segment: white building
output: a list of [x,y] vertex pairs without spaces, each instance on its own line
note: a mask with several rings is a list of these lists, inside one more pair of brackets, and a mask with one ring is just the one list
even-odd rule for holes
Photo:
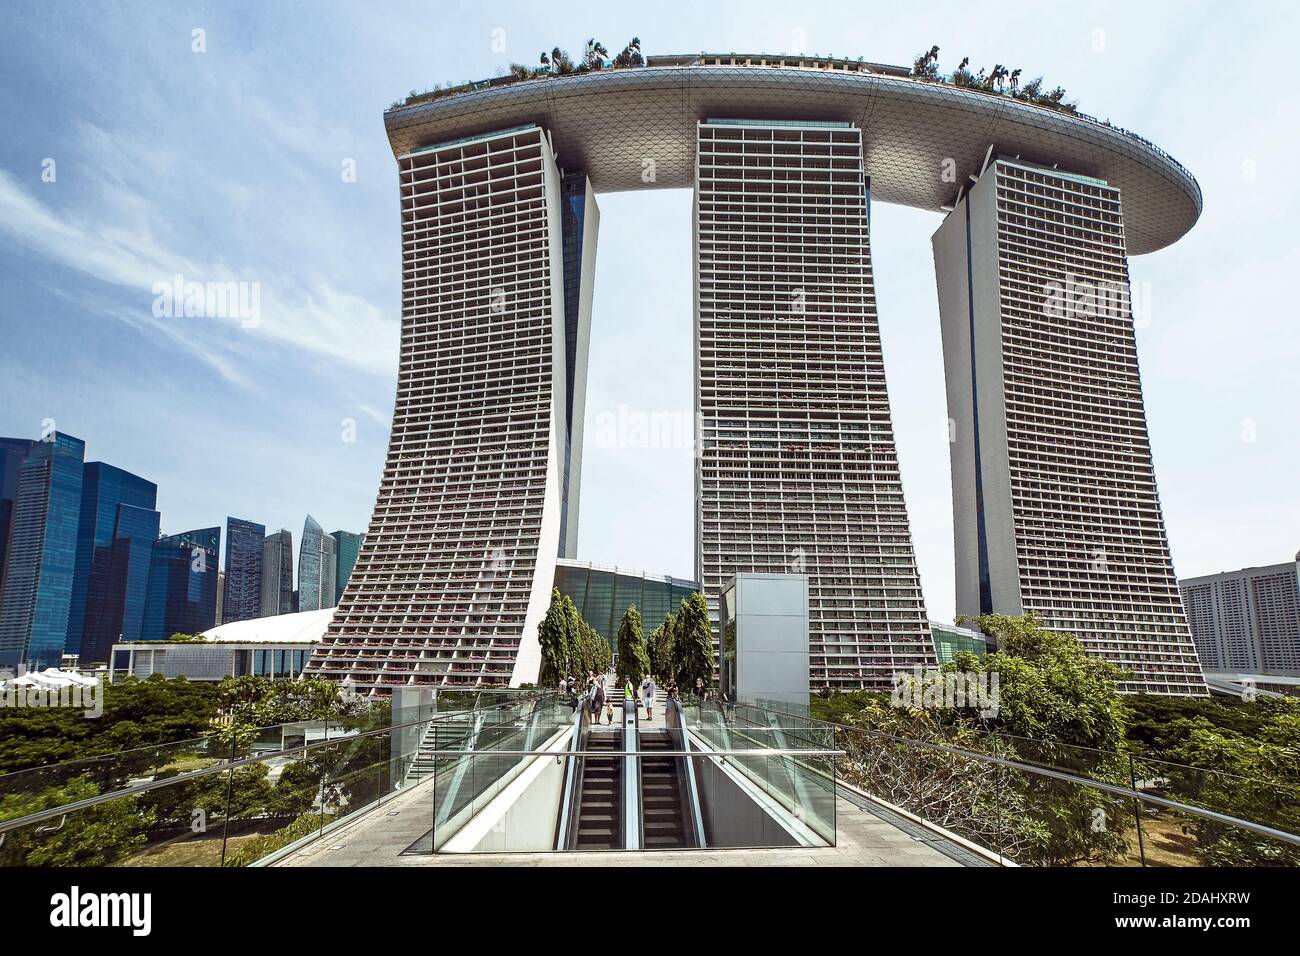
[[168,679],[182,676],[192,681],[218,681],[229,676],[255,675],[276,678],[295,678],[301,674],[312,650],[321,639],[334,616],[334,608],[252,619],[224,624],[205,631],[194,641],[155,641],[114,644],[109,675],[111,681],[131,674],[143,680],[156,673]]

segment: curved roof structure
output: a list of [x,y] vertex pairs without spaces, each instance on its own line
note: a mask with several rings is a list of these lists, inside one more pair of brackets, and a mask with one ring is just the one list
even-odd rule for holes
[[203,632],[200,636],[204,641],[215,642],[260,643],[316,643],[323,637],[338,608],[331,607],[323,609],[270,616],[222,624]]
[[[1199,185],[1184,167],[1147,140],[1084,116],[1074,115],[1005,96],[863,69],[722,64],[709,56],[652,58],[648,66],[526,80],[411,103],[386,112],[385,125],[395,156],[430,145],[531,122],[548,130],[561,167],[585,171],[597,192],[693,186],[697,121],[708,119],[788,119],[851,122],[863,129],[865,160],[874,200],[940,211],[954,202],[958,187],[982,170],[989,151],[1104,179],[1122,190],[1127,250],[1131,256],[1151,252],[1173,243],[1194,226],[1203,205]],[[955,160],[956,180],[942,176],[946,159]],[[653,160],[653,181],[643,179],[646,159]]]

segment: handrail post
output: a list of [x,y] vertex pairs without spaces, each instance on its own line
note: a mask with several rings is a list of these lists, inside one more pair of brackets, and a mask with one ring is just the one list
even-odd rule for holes
[[[1141,801],[1134,795],[1133,803],[1138,842],[1140,862],[1142,867],[1146,867],[1141,815]],[[1130,781],[1132,790],[1137,794],[1137,788],[1134,756],[1130,753],[1128,757]]]

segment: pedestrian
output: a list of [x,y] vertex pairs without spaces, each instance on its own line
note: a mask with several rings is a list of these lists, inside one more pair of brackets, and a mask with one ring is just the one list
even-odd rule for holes
[[666,684],[666,692],[668,698],[674,700],[678,699],[679,690],[678,685],[674,677],[670,676]]
[[702,677],[697,676],[695,683],[695,694],[702,700],[706,699],[706,691]]
[[642,685],[641,689],[647,716],[647,720],[653,721],[653,707],[656,690],[655,682],[651,676],[647,675]]
[[593,685],[591,694],[592,698],[592,703],[591,701],[593,722],[598,723],[601,709],[605,701],[605,692],[603,684],[593,679],[592,684]]

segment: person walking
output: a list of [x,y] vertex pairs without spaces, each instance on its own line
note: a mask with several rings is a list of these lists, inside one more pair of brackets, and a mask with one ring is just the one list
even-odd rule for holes
[[679,689],[675,678],[670,676],[666,684],[666,694],[669,699],[678,699]]
[[695,682],[695,692],[696,696],[703,700],[705,699],[706,691],[702,677],[697,676]]
[[648,674],[643,683],[641,688],[648,721],[653,721],[653,708],[656,691],[656,686],[652,677]]
[[592,712],[593,722],[599,723],[599,719],[601,710],[605,701],[605,689],[603,683],[592,678]]

